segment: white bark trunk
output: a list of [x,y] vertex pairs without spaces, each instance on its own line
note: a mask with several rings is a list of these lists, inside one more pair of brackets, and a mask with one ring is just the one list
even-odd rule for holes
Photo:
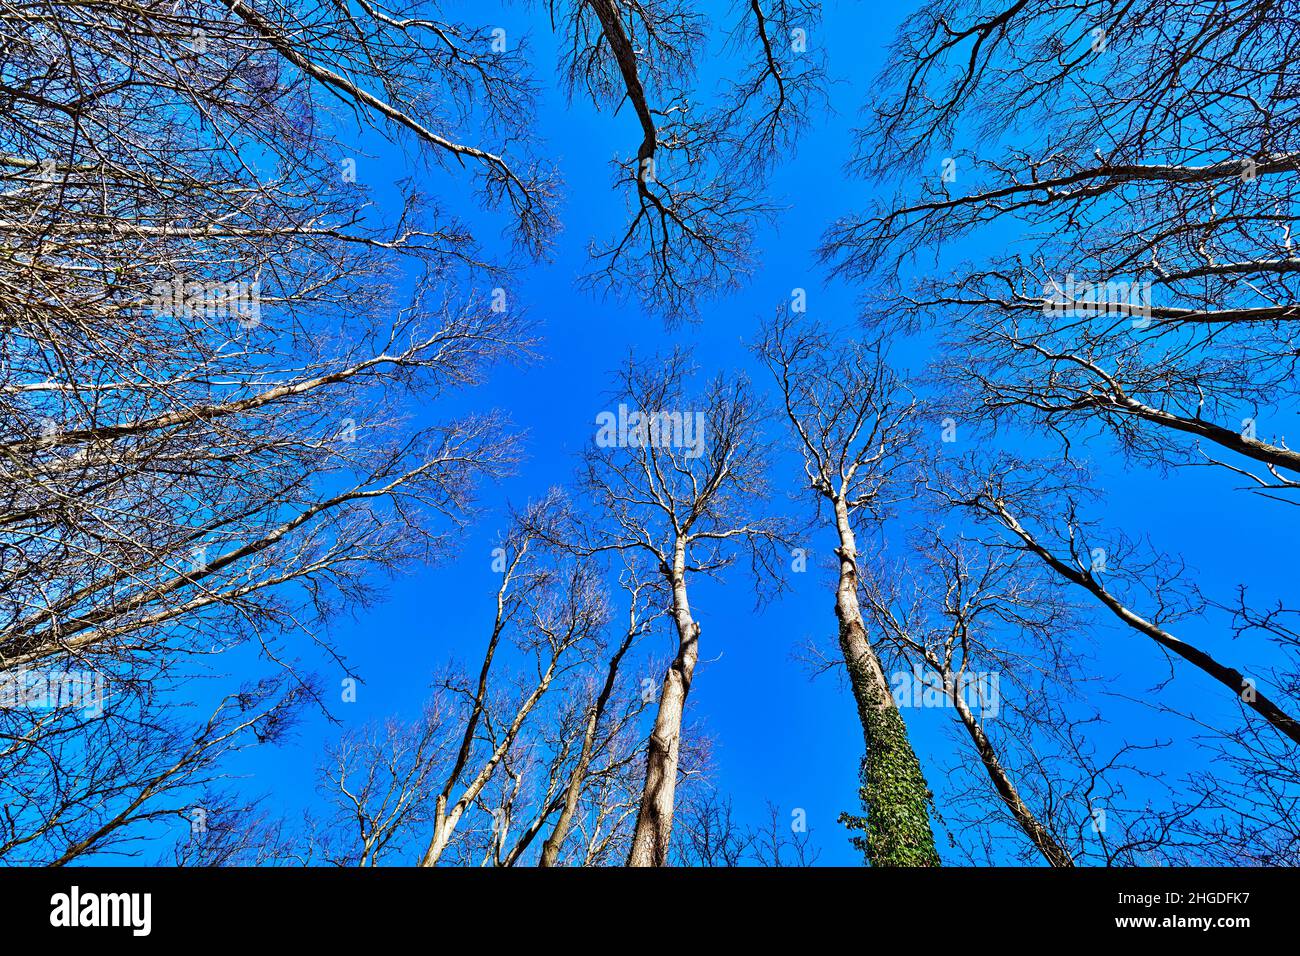
[[648,748],[646,778],[627,866],[662,866],[666,864],[673,819],[676,783],[679,763],[683,715],[698,655],[699,625],[692,619],[686,587],[684,546],[678,545],[669,575],[673,599],[672,612],[679,640],[678,653],[665,675],[654,726]]

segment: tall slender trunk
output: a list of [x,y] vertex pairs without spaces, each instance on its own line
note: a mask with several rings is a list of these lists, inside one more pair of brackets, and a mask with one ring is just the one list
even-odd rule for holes
[[996,749],[962,696],[961,689],[952,679],[950,673],[941,673],[945,687],[964,727],[971,738],[990,779],[1003,802],[1022,830],[1039,850],[1052,867],[1073,867],[1074,862],[1071,856],[1052,836],[1022,800],[1016,786],[1001,763]]
[[668,572],[672,593],[672,612],[679,639],[678,653],[665,674],[654,726],[648,745],[646,776],[627,866],[662,866],[666,864],[674,812],[675,789],[679,762],[683,714],[698,655],[699,626],[691,616],[685,581],[685,556],[683,544],[675,547],[673,563]]
[[636,631],[631,629],[610,661],[604,684],[588,715],[580,752],[567,784],[563,804],[555,825],[544,844],[538,866],[550,867],[555,865],[564,842],[568,836],[586,778],[599,725],[613,691],[620,662],[631,646],[636,636]]
[[856,542],[845,501],[840,497],[833,501],[839,544],[840,567],[835,610],[839,625],[839,639],[863,730],[865,750],[861,771],[861,795],[866,814],[865,821],[848,816],[848,822],[865,825],[866,837],[858,842],[871,866],[940,866],[928,814],[929,790],[879,660],[868,639],[859,604]]

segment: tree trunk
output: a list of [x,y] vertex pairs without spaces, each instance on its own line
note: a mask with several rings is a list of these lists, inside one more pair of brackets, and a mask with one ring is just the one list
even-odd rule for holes
[[579,756],[568,781],[560,813],[550,835],[544,842],[538,867],[551,867],[556,864],[561,847],[568,835],[585,779],[599,717],[598,710],[594,706],[589,713]]
[[861,767],[862,796],[866,819],[846,815],[841,819],[866,830],[866,838],[854,840],[872,866],[940,866],[928,815],[929,790],[878,658],[868,640],[859,605],[855,538],[848,516],[847,504],[842,499],[834,501],[839,547],[840,569],[835,611],[839,624],[839,638],[864,734],[865,754]]
[[544,843],[539,863],[539,867],[550,867],[555,865],[564,842],[568,835],[586,777],[599,724],[613,691],[619,665],[635,638],[635,631],[630,631],[609,663],[606,679],[599,695],[589,713],[580,752],[567,785],[564,801],[557,821],[551,833]]
[[1074,867],[1073,858],[1056,841],[1022,800],[1016,787],[1000,761],[996,750],[962,696],[959,688],[947,673],[942,677],[962,723],[973,741],[990,779],[1002,800],[1022,830],[1040,851],[1052,867]]
[[665,674],[653,731],[648,746],[646,777],[627,866],[664,866],[666,862],[673,819],[675,791],[679,760],[683,714],[698,654],[699,625],[691,617],[685,582],[685,553],[680,544],[675,551],[673,564],[668,574],[673,596],[673,615],[679,639],[679,652]]
[[420,866],[432,866],[436,865],[447,845],[460,817],[459,804],[453,807],[450,815],[447,811],[447,797],[440,794],[436,799],[435,806],[435,814],[434,833],[425,854],[421,859]]

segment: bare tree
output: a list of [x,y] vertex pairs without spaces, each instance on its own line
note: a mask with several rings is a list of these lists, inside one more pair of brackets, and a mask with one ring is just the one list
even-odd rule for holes
[[[999,798],[1017,825],[1052,867],[1074,866],[1071,855],[1028,806],[983,720],[986,709],[996,717],[1017,670],[1042,671],[1054,676],[1064,669],[1063,636],[1071,631],[1070,608],[1020,568],[1021,556],[993,551],[962,540],[950,541],[933,531],[917,546],[919,569],[900,563],[883,565],[864,574],[863,599],[868,616],[884,642],[915,670],[914,697],[924,686],[921,676],[927,674],[951,705]],[[1005,631],[1018,631],[1032,640],[1027,648],[1023,637],[1015,642]],[[1043,653],[1030,657],[1034,648]]]
[[711,867],[732,867],[752,865],[767,867],[796,866],[803,867],[815,865],[820,853],[811,843],[811,831],[784,819],[780,809],[769,801],[761,825],[757,827],[742,824],[735,815],[731,797],[725,797],[706,782],[683,801],[679,818],[681,836],[674,844],[672,855],[676,865]]
[[[620,579],[627,602],[626,626],[614,641],[596,635],[596,648],[574,670],[550,708],[531,722],[531,732],[522,733],[502,758],[503,775],[499,780],[496,797],[479,803],[493,820],[484,861],[499,867],[520,864],[539,834],[548,833],[535,860],[540,867],[551,867],[576,858],[583,862],[594,852],[605,858],[613,846],[630,839],[630,812],[636,805],[631,769],[645,762],[645,736],[637,726],[650,700],[620,677],[626,670],[628,656],[662,611],[657,582],[644,580],[636,567],[626,566]],[[584,818],[609,825],[608,830],[584,842],[573,838]],[[517,822],[517,836],[510,832]]]
[[816,865],[821,851],[812,845],[812,830],[803,823],[798,823],[793,819],[786,819],[780,808],[769,801],[763,826],[757,831],[755,845],[755,861],[758,865],[768,867],[782,867],[786,866],[807,867]]
[[866,829],[865,838],[856,838],[872,866],[939,865],[928,813],[929,789],[863,619],[859,601],[860,581],[858,531],[877,532],[889,504],[907,494],[907,481],[897,474],[907,468],[913,442],[915,403],[890,371],[877,345],[850,343],[826,349],[824,332],[785,311],[766,327],[756,351],[776,380],[803,462],[807,488],[815,498],[819,519],[825,506],[837,537],[838,572],[835,607],[841,655],[858,710],[865,746],[861,777],[865,822],[848,816],[848,822]]
[[[1171,865],[1263,866],[1295,866],[1300,839],[1295,823],[1300,784],[1296,772],[1296,745],[1250,711],[1243,710],[1243,720],[1235,725],[1212,721],[1196,712],[1181,711],[1166,705],[1154,705],[1155,711],[1176,717],[1195,732],[1198,744],[1208,754],[1210,769],[1194,769],[1186,774],[1184,797],[1157,814],[1147,828],[1158,834],[1153,840],[1163,861]],[[1276,645],[1283,655],[1281,665],[1269,672],[1269,683],[1295,700],[1298,673],[1296,611],[1281,601],[1262,611],[1242,587],[1233,602],[1217,605],[1214,610],[1230,614],[1232,638],[1255,643],[1262,637]]]
[[385,856],[405,856],[408,839],[432,818],[434,776],[448,764],[451,735],[448,725],[451,709],[445,696],[435,694],[415,721],[408,723],[395,718],[345,733],[337,744],[329,748],[318,774],[318,787],[333,809],[331,817],[320,822],[319,832],[333,838],[321,841],[326,858],[335,865],[377,866]]
[[[0,709],[0,769],[5,783],[0,801],[0,858],[12,863],[57,866],[86,861],[140,856],[150,841],[159,838],[159,824],[179,823],[191,844],[204,841],[210,812],[215,825],[223,807],[239,806],[219,764],[231,753],[281,738],[303,704],[311,700],[311,689],[285,676],[247,685],[221,700],[206,719],[197,723],[167,715],[159,692],[169,689],[161,677],[144,686],[88,670],[7,674],[6,706]],[[23,703],[11,707],[9,693],[21,687]]]
[[[97,411],[107,420],[43,438],[10,442],[5,600],[0,647],[4,668],[21,667],[59,655],[151,653],[165,643],[208,642],[207,627],[223,627],[227,643],[252,636],[267,644],[277,632],[309,631],[312,620],[325,621],[339,603],[366,599],[362,569],[433,556],[445,534],[429,520],[438,515],[460,525],[467,517],[475,477],[500,473],[515,455],[499,416],[471,417],[403,436],[392,401],[376,405],[374,394],[388,376],[430,375],[432,388],[471,374],[482,346],[494,351],[498,331],[467,314],[426,337],[413,328],[392,330],[387,347],[369,359],[325,363],[292,376],[270,371],[251,384],[231,367],[230,395],[144,416],[134,407]],[[203,380],[217,369],[194,372],[193,388],[210,391]]]
[[[321,769],[319,788],[333,809],[327,817],[310,816],[291,841],[299,858],[319,859],[337,865],[371,865],[406,854],[413,834],[432,824],[433,842],[421,862],[513,866],[525,861],[538,836],[549,832],[538,858],[539,866],[557,866],[584,816],[607,817],[610,827],[598,838],[603,845],[619,841],[629,828],[617,813],[629,769],[644,758],[643,738],[634,725],[647,704],[640,694],[621,693],[616,686],[619,668],[653,618],[644,618],[646,588],[629,577],[628,627],[607,656],[599,632],[607,614],[590,568],[563,562],[561,553],[547,551],[535,530],[550,523],[557,496],[530,506],[504,540],[496,558],[503,566],[494,627],[475,684],[454,667],[438,678],[421,720],[409,724],[395,719],[344,734]],[[535,673],[513,671],[520,656]],[[590,847],[578,853],[601,855],[601,849]]]
[[[428,158],[479,171],[483,190],[509,207],[521,245],[537,253],[551,228],[548,178],[514,170],[495,150],[459,141],[473,130],[487,135],[524,114],[531,92],[519,53],[493,53],[486,31],[348,4],[308,10],[222,1],[185,7],[152,3],[128,11],[57,4],[40,13],[9,5],[0,10],[0,231],[6,252],[0,267],[0,475],[0,553],[0,668],[19,667],[57,655],[144,652],[212,633],[269,641],[276,630],[305,630],[368,593],[362,570],[429,556],[441,537],[430,516],[465,521],[475,478],[500,474],[514,455],[498,414],[463,416],[414,432],[402,424],[404,399],[475,383],[492,363],[529,345],[519,323],[443,286],[482,269],[471,235],[453,221],[433,222],[412,193],[392,223],[368,211],[364,157],[360,175],[328,107],[341,101],[361,127],[410,141]],[[404,303],[395,288],[411,278],[418,291]]]
[[[314,842],[273,808],[265,798],[250,800],[241,798],[237,793],[204,791],[191,811],[188,838],[175,842],[170,851],[159,859],[158,864],[179,867],[263,866],[308,866],[318,861],[313,855]],[[195,825],[195,810],[202,810],[202,829]],[[305,830],[311,831],[309,818]]]
[[754,0],[736,5],[738,22],[725,33],[731,47],[749,52],[739,76],[724,83],[714,98],[696,87],[696,70],[718,32],[701,12],[682,2],[651,3],[640,0],[549,0],[551,15],[563,34],[562,77],[571,96],[578,92],[599,107],[631,105],[641,135],[633,158],[615,161],[616,186],[627,191],[630,221],[611,241],[591,244],[594,269],[586,284],[602,290],[634,293],[645,306],[672,320],[696,316],[701,301],[735,287],[750,267],[754,225],[776,208],[763,194],[763,183],[779,154],[792,149],[812,107],[822,98],[824,75],[816,41],[807,37],[820,23],[820,5],[812,0]]
[[[646,743],[646,736],[638,728],[626,727],[613,742],[599,766],[593,765],[590,785],[583,795],[578,812],[573,819],[567,861],[579,866],[622,866],[626,860],[630,849],[642,793]],[[641,695],[636,696],[637,703],[646,703]]]
[[711,787],[696,799],[684,799],[676,817],[677,838],[672,846],[671,857],[678,866],[732,867],[743,865],[751,854],[756,837],[752,829],[741,825],[735,817],[732,798],[724,797]]
[[[622,662],[637,640],[650,629],[661,611],[661,605],[651,610],[650,601],[657,601],[655,582],[641,581],[634,558],[625,569],[624,584],[628,597],[627,625],[621,641],[609,658],[605,678],[586,712],[579,751],[570,771],[563,795],[563,805],[543,846],[539,862],[542,867],[554,866],[569,835],[583,790],[587,784],[593,760],[600,751],[598,736],[612,697]],[[607,739],[615,739],[624,732],[630,717],[625,714],[607,732]]]
[[[1078,517],[1071,490],[1076,498],[1081,493],[1077,485],[1072,488],[1067,469],[1057,469],[1058,476],[1066,472],[1054,487],[1043,482],[1042,475],[1010,456],[1003,456],[986,466],[948,473],[952,482],[944,492],[951,503],[1002,528],[1012,545],[1042,562],[1058,576],[1096,601],[1129,629],[1149,639],[1168,654],[1186,661],[1212,678],[1291,741],[1300,742],[1300,723],[1263,691],[1264,678],[1247,676],[1199,647],[1176,637],[1169,629],[1176,620],[1200,609],[1199,594],[1188,600],[1175,592],[1179,574],[1157,558],[1142,564],[1140,558],[1129,561],[1125,575],[1149,586],[1157,607],[1146,617],[1130,608],[1124,598],[1106,579],[1106,570],[1125,569],[1125,552],[1131,550],[1121,538],[1104,547]],[[1064,527],[1035,531],[1028,522],[1047,523],[1054,512],[1065,515]],[[1098,562],[1097,548],[1106,560]]]
[[[1296,402],[1294,320],[1297,315],[1295,250],[1297,91],[1282,81],[1300,49],[1292,17],[1276,4],[1210,6],[1095,0],[1072,4],[979,1],[954,11],[928,4],[905,20],[878,83],[856,161],[860,171],[892,185],[868,211],[840,219],[826,236],[822,252],[837,273],[871,285],[873,316],[939,341],[932,379],[937,398],[971,435],[995,443],[1005,434],[1057,442],[1061,456],[1018,462],[1009,454],[947,492],[955,520],[980,523],[1129,632],[1151,641],[1171,661],[1190,664],[1226,689],[1241,710],[1241,726],[1222,729],[1206,714],[1159,704],[1236,753],[1237,783],[1296,745],[1295,690],[1258,662],[1237,668],[1190,634],[1216,600],[1203,601],[1178,560],[1163,557],[1131,537],[1102,531],[1086,512],[1098,500],[1087,488],[1080,447],[1178,478],[1188,465],[1224,468],[1267,507],[1294,501],[1300,459],[1288,448],[1282,425]],[[1147,834],[1104,848],[1104,860],[1188,839],[1181,853],[1213,831],[1228,835],[1234,823],[1207,823],[1208,788],[1192,779],[1192,796],[1147,817]],[[922,261],[935,249],[969,248],[995,236],[988,249],[942,271]],[[1288,787],[1280,777],[1276,800],[1258,819],[1286,808]],[[1232,653],[1259,654],[1258,640]],[[1266,823],[1257,832],[1285,837]]]
[[[528,353],[531,337],[517,316],[493,311],[470,290],[481,281],[501,282],[505,263],[488,263],[454,209],[420,194],[404,179],[396,207],[381,214],[367,185],[379,183],[362,144],[387,139],[413,160],[473,176],[482,202],[501,211],[520,255],[542,256],[555,227],[551,174],[531,158],[531,81],[521,50],[498,51],[488,30],[365,2],[301,6],[236,0],[87,7],[57,1],[43,6],[0,5],[0,543],[0,673],[13,680],[82,668],[130,690],[103,720],[48,715],[8,737],[15,792],[45,793],[40,810],[11,803],[11,840],[66,839],[65,856],[98,850],[136,827],[173,787],[217,776],[209,761],[253,731],[229,737],[230,707],[181,751],[171,721],[152,722],[160,693],[184,680],[186,655],[207,655],[248,641],[288,668],[283,636],[307,637],[331,652],[328,624],[339,611],[371,601],[379,574],[437,555],[472,516],[476,484],[508,471],[516,450],[501,414],[430,414],[418,429],[405,420],[413,396],[430,402],[480,381],[498,359]],[[186,862],[247,858],[251,828],[230,824],[212,845],[197,840],[177,851]],[[131,792],[142,802],[85,834],[69,816],[82,791],[112,806]],[[25,780],[24,761],[60,766],[48,784]],[[212,791],[231,818],[241,803]]]
[[[466,712],[454,757],[441,785],[434,790],[433,833],[420,862],[424,866],[436,865],[447,847],[462,816],[476,801],[514,745],[531,713],[557,678],[573,667],[606,624],[610,612],[595,569],[589,565],[551,563],[537,552],[543,541],[531,528],[544,523],[536,514],[552,506],[552,498],[532,506],[503,539],[499,555],[503,567],[492,628],[477,676],[473,682],[446,681],[445,690],[464,699]],[[494,700],[492,674],[502,639],[510,632],[534,664],[534,673],[517,688]]]
[[694,395],[689,390],[690,356],[679,351],[651,360],[630,359],[619,375],[619,413],[605,412],[596,422],[602,427],[583,467],[583,485],[598,515],[591,551],[610,550],[640,554],[658,567],[670,597],[670,613],[677,640],[677,654],[665,674],[650,742],[642,800],[628,863],[635,866],[663,865],[667,862],[682,741],[683,715],[699,655],[700,626],[692,614],[687,586],[690,574],[717,575],[745,551],[755,574],[771,576],[782,523],[764,510],[768,447],[760,432],[766,414],[746,379],[717,377]]

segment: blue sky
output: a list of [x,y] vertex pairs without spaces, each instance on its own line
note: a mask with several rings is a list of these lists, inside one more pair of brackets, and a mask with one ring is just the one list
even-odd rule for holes
[[[339,621],[329,635],[363,682],[357,703],[334,707],[342,728],[391,714],[415,715],[433,675],[449,658],[473,659],[485,641],[496,583],[490,555],[506,501],[519,503],[569,479],[579,451],[593,440],[596,414],[609,407],[610,372],[632,347],[649,354],[683,341],[693,347],[702,372],[743,367],[762,379],[747,350],[760,322],[798,286],[808,289],[810,316],[832,328],[853,329],[862,290],[827,280],[813,253],[823,231],[836,215],[866,206],[872,186],[845,174],[853,126],[892,33],[912,4],[830,2],[811,41],[827,50],[833,113],[818,116],[772,179],[771,192],[786,208],[758,235],[756,271],[741,291],[704,307],[700,324],[668,330],[631,303],[596,299],[576,288],[590,237],[608,237],[624,220],[624,197],[611,188],[610,158],[630,154],[640,136],[632,112],[599,113],[580,99],[570,104],[554,83],[555,42],[541,6],[466,4],[465,18],[504,26],[513,41],[525,32],[543,90],[537,126],[566,184],[554,260],[525,270],[508,287],[511,303],[543,324],[543,360],[521,370],[499,368],[487,385],[439,409],[499,407],[528,433],[528,459],[512,479],[482,491],[485,514],[460,542],[458,553],[436,567],[417,569],[389,584],[379,606]],[[812,681],[791,653],[809,638],[831,639],[835,629],[831,577],[822,565],[832,544],[824,533],[809,544],[814,560],[807,574],[790,576],[790,592],[756,612],[752,587],[738,568],[725,583],[693,582],[692,604],[702,629],[701,662],[690,696],[694,715],[714,738],[715,785],[733,798],[739,815],[757,824],[769,799],[784,811],[804,808],[824,865],[861,862],[835,817],[856,809],[861,734],[851,696],[833,677]],[[1171,477],[1126,469],[1098,445],[1098,481],[1107,493],[1103,519],[1186,557],[1206,591],[1227,600],[1236,582],[1250,581],[1263,599],[1282,595],[1290,568],[1276,558],[1290,552],[1283,505],[1241,501],[1228,477],[1216,472],[1190,470]],[[313,771],[324,745],[342,729],[315,715],[282,747],[245,753],[235,765],[246,792],[268,794],[268,807],[291,815],[312,802]],[[1100,622],[1090,635],[1117,690],[1140,696],[1168,673],[1163,662],[1141,639]],[[905,714],[932,785],[957,752],[947,734],[948,713],[914,710]],[[400,150],[369,139],[357,175],[384,201],[392,182],[417,173]],[[1107,704],[1116,721],[1102,740],[1188,733],[1129,704]],[[1172,699],[1207,701],[1229,719],[1233,711],[1209,681],[1178,666]],[[1187,626],[1186,632],[1233,663],[1242,659],[1219,617]],[[463,181],[438,174],[434,185],[451,210],[463,214],[473,202]],[[923,342],[899,342],[894,357],[901,365],[920,366],[930,356]],[[794,456],[774,462],[774,484],[786,494],[800,473]],[[673,640],[665,629],[654,636],[656,656],[669,655]],[[335,688],[343,674],[303,654]],[[944,258],[979,257],[988,249],[940,250]],[[496,219],[473,216],[482,236],[493,237]],[[1198,755],[1184,748],[1170,771],[1184,770]],[[889,530],[900,533],[909,516],[904,512]],[[806,501],[784,504],[805,516]],[[946,857],[947,833],[936,832]]]

